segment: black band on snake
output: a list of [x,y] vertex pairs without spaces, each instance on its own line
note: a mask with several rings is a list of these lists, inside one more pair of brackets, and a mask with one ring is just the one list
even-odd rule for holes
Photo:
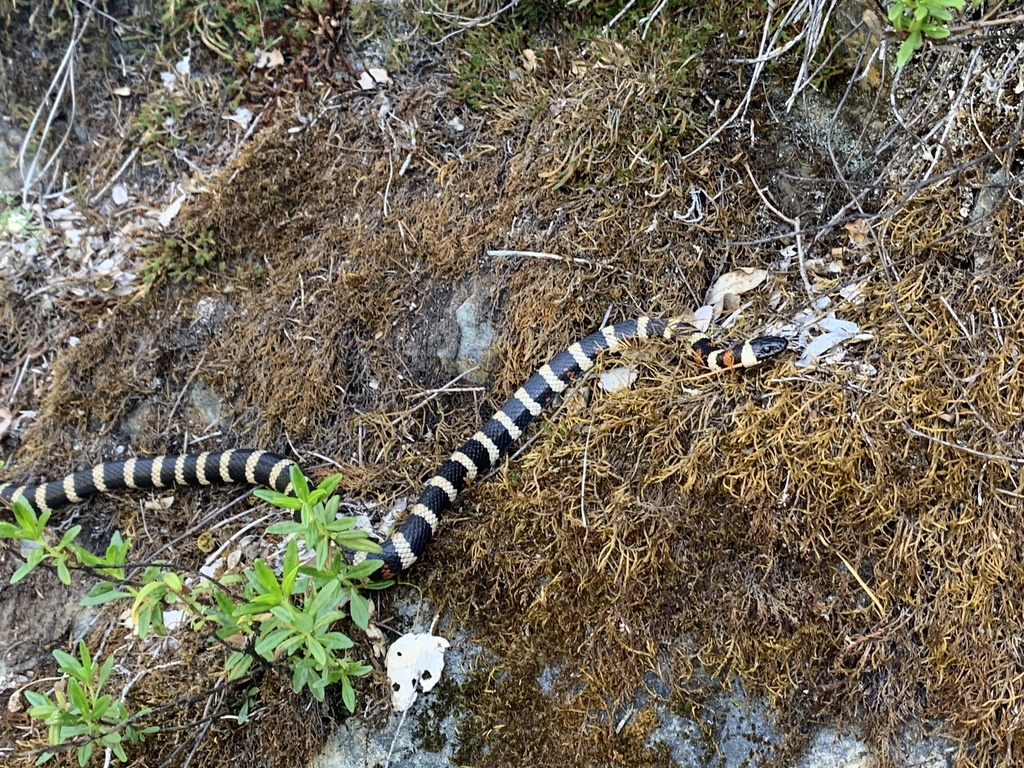
[[[731,346],[721,345],[683,320],[642,317],[602,328],[564,350],[536,371],[508,401],[426,481],[424,489],[406,518],[382,545],[382,554],[352,553],[355,563],[372,557],[385,562],[374,578],[392,578],[411,567],[423,553],[437,529],[442,515],[451,508],[467,485],[494,466],[531,423],[571,382],[590,370],[604,353],[617,351],[630,341],[651,339],[680,340],[689,345],[695,363],[711,370],[756,366],[786,350],[786,339],[766,336]],[[10,483],[0,484],[0,498],[8,502],[21,497],[39,512],[79,502],[97,493],[129,488],[148,489],[179,485],[195,486],[216,483],[248,483],[286,491],[289,486],[289,470],[294,461],[266,451],[241,449],[105,463],[42,485],[17,487]]]

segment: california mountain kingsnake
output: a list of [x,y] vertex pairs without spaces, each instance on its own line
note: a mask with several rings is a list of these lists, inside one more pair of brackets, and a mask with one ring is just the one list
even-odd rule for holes
[[[385,561],[376,578],[392,578],[412,566],[422,554],[437,529],[441,516],[453,505],[467,484],[493,467],[530,424],[572,381],[592,368],[603,353],[616,351],[632,340],[677,339],[689,344],[695,363],[712,370],[755,366],[785,351],[787,340],[765,335],[730,347],[717,343],[683,320],[642,317],[602,328],[568,347],[536,371],[469,440],[456,450],[429,480],[406,518],[384,543],[382,554],[355,553],[354,561],[377,557]],[[85,499],[97,493],[128,488],[150,489],[176,485],[199,486],[217,482],[257,484],[284,491],[289,487],[289,469],[294,461],[271,452],[242,449],[104,463],[43,485],[17,487],[10,483],[0,484],[0,498],[9,502],[21,496],[38,511],[50,510]]]

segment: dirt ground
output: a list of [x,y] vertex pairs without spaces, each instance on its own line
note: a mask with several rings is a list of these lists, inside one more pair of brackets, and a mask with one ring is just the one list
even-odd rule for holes
[[[582,391],[539,427],[530,446],[469,494],[406,581],[491,654],[461,706],[461,765],[669,765],[646,741],[650,717],[613,727],[649,672],[669,668],[672,707],[699,710],[696,669],[739,675],[752,691],[769,696],[787,733],[777,763],[798,753],[817,724],[858,723],[882,758],[907,724],[938,724],[958,742],[957,766],[1017,765],[1024,757],[1019,711],[1024,699],[1024,536],[1023,223],[1019,166],[1021,56],[1012,34],[927,51],[896,79],[878,61],[870,24],[842,5],[820,50],[834,53],[816,74],[801,69],[800,45],[759,67],[764,8],[758,3],[723,9],[682,2],[660,12],[639,8],[602,33],[614,15],[549,17],[532,4],[473,26],[383,6],[351,13],[352,68],[385,67],[390,79],[365,90],[325,69],[271,76],[247,105],[261,117],[255,127],[227,118],[237,106],[215,88],[224,66],[196,44],[186,75],[172,58],[135,59],[134,105],[118,102],[102,69],[85,78],[66,163],[25,228],[6,234],[0,280],[0,432],[4,479],[32,483],[110,459],[252,445],[291,455],[316,476],[337,465],[347,501],[383,511],[404,500],[541,362],[606,321],[695,310],[716,278],[741,266],[768,270],[766,282],[742,296],[727,338],[781,333],[795,350],[780,363],[743,374],[709,375],[689,365],[684,351],[662,343],[625,352],[639,377],[627,392]],[[132,753],[134,765],[290,764],[317,749],[344,708],[295,696],[271,673],[260,691],[262,714],[241,728],[217,716],[237,710],[240,692],[203,697],[222,659],[201,637],[140,644],[112,613],[82,613],[52,573],[40,572],[0,591],[1,685],[10,704],[0,718],[0,752],[8,765],[30,764],[46,736],[17,703],[21,689],[49,685],[52,648],[70,649],[78,636],[120,659],[138,707],[184,702],[157,715],[165,730]],[[55,518],[59,530],[77,521],[99,548],[116,528],[134,537],[142,561],[157,555],[191,567],[202,562],[211,530],[215,547],[269,510],[231,489],[98,499]],[[468,303],[496,331],[476,383],[452,386],[458,308]],[[128,111],[157,104],[159,73],[171,71],[183,102],[175,126],[133,135]],[[3,81],[12,135],[23,132],[42,91],[26,65]],[[379,723],[387,714],[387,683],[379,667],[360,687],[361,715]],[[0,542],[0,576],[20,565],[17,547]],[[536,680],[554,662],[565,674],[543,695]],[[388,633],[400,628],[384,592],[377,613]],[[771,31],[808,29],[806,19],[778,22]],[[164,227],[156,221],[181,197],[180,211]]]

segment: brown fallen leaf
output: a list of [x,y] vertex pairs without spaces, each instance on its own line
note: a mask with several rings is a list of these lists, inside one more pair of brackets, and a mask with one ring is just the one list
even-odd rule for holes
[[858,247],[862,247],[867,244],[870,233],[870,228],[866,220],[862,219],[858,219],[843,225],[843,229],[846,230],[853,244]]
[[719,277],[711,288],[709,289],[705,303],[714,305],[727,294],[734,294],[738,296],[755,288],[765,281],[768,275],[767,270],[749,267],[739,267]]

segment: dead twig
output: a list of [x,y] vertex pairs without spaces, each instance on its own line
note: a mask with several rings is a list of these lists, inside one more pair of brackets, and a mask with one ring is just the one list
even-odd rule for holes
[[[56,72],[27,129],[18,154],[18,166],[22,181],[21,195],[23,203],[28,203],[30,190],[37,180],[43,178],[56,162],[74,127],[77,105],[74,78],[74,64],[80,41],[88,29],[95,12],[90,6],[84,18],[77,12],[73,14],[74,18],[71,38]],[[65,132],[52,151],[47,161],[39,168],[40,157],[44,151],[51,127],[61,109],[65,93],[69,93],[71,102]],[[26,165],[26,159],[34,142],[36,148],[30,160]],[[46,116],[44,125],[37,136],[37,130],[45,112]]]

